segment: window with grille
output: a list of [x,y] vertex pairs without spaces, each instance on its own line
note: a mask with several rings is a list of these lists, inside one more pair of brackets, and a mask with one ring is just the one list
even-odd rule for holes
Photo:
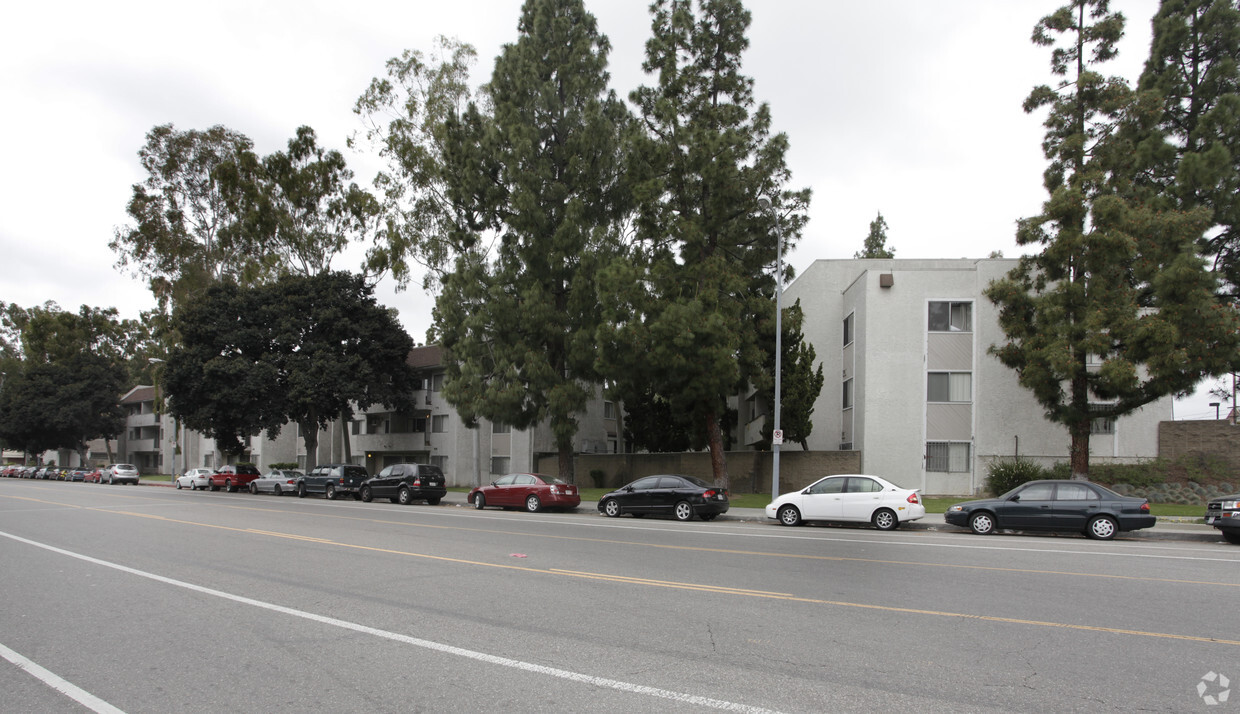
[[[1091,435],[1109,435],[1115,433],[1115,418],[1107,416],[1091,419],[1090,430]],[[1091,404],[1090,409],[1095,412],[1109,407],[1111,405],[1095,404]]]
[[928,317],[928,330],[932,332],[972,332],[972,302],[964,302],[934,301],[929,303]]
[[971,402],[971,373],[965,372],[932,372],[927,374],[927,402]]
[[492,422],[492,434],[506,434],[511,433],[511,429],[510,425],[505,424],[498,422]]
[[933,472],[957,473],[970,471],[969,465],[970,461],[971,444],[967,442],[928,442],[926,448],[926,471]]
[[447,425],[448,415],[434,415],[432,418],[432,433],[445,433],[447,430]]

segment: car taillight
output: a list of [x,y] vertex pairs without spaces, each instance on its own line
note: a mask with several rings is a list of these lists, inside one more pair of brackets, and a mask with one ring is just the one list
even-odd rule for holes
[[412,483],[413,486],[420,487],[421,483],[420,479],[414,479]]
[[913,504],[918,504],[919,502],[918,494],[915,492],[909,495],[907,499],[906,499],[908,503]]
[[551,487],[551,493],[554,495],[561,495],[565,492],[563,486],[557,485]]
[[1146,513],[1150,513],[1150,506],[1148,501],[1142,504],[1140,508],[1141,512]]
[[703,493],[703,498],[711,498],[716,496],[717,491],[713,490],[708,490]]

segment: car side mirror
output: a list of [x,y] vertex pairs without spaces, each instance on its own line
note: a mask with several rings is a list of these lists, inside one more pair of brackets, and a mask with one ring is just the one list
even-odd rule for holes
[[1019,502],[1020,500],[1020,496],[1021,495],[1017,494],[1012,496],[1009,500],[1013,502]]
[[497,484],[494,480],[490,485],[494,487],[495,486],[497,486]]
[[630,485],[624,488],[625,491],[630,493],[634,490],[632,486]]

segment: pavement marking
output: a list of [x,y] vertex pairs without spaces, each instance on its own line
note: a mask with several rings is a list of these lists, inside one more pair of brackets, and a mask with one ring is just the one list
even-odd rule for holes
[[0,643],[0,656],[38,679],[51,688],[67,696],[92,711],[102,714],[125,714],[122,710],[69,682]]
[[[309,613],[291,608],[182,581],[70,551],[0,531],[1,536],[59,554],[162,583],[256,607],[437,652],[583,684],[727,711],[742,712],[749,714],[778,714],[774,710],[585,674],[489,654],[392,632],[326,616]],[[99,704],[110,708],[95,710],[103,712],[122,712],[98,699]]]

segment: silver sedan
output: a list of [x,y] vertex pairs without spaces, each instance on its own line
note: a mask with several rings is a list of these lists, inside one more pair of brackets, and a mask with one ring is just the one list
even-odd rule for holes
[[175,488],[180,489],[188,487],[192,490],[207,489],[210,484],[210,476],[214,471],[203,467],[190,470],[175,480]]
[[301,471],[274,469],[249,483],[249,489],[252,494],[271,492],[278,496],[286,493],[291,494],[296,493],[297,485],[305,476]]

